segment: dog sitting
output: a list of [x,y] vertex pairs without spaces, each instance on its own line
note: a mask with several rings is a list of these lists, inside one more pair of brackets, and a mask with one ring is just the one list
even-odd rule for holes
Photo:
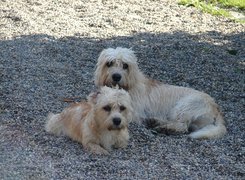
[[112,148],[122,148],[126,147],[129,139],[128,126],[129,123],[132,119],[132,114],[131,99],[129,95],[125,90],[121,89],[114,89],[107,87],[102,87],[99,91],[95,93],[91,93],[88,97],[88,102],[74,103],[69,107],[65,109],[59,114],[54,114],[50,113],[48,116],[48,119],[46,123],[46,131],[58,135],[63,134],[68,136],[74,140],[80,142],[85,148],[93,153],[98,154],[109,154]]
[[118,85],[122,88],[128,91],[131,97],[135,116],[134,119],[144,119],[159,132],[163,132],[167,134],[175,134],[191,132],[189,136],[196,139],[203,139],[218,138],[222,136],[226,133],[226,129],[224,120],[218,106],[209,95],[193,89],[164,84],[157,81],[146,78],[143,73],[139,69],[137,63],[137,58],[132,50],[125,48],[118,47],[117,49],[110,48],[103,50],[100,55],[96,66],[95,77],[95,84],[98,86],[113,86]]

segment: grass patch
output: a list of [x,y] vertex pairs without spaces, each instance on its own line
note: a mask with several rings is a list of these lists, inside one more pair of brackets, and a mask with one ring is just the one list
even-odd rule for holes
[[243,0],[211,0],[210,3],[217,4],[221,5],[222,7],[231,8],[235,7],[236,8],[241,10],[245,10],[245,1]]
[[[245,10],[245,0],[211,0],[207,1],[203,0],[180,0],[179,3],[181,5],[189,6],[193,6],[199,9],[203,12],[209,13],[213,15],[219,16],[223,16],[235,21],[242,22],[240,23],[245,23],[245,20],[241,19],[237,19],[232,16],[228,9],[229,8],[234,8],[243,11]],[[243,13],[244,15],[244,12]]]

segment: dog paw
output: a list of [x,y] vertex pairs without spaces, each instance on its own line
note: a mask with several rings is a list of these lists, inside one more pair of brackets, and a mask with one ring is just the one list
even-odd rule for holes
[[87,150],[94,154],[101,155],[109,155],[109,152],[105,149],[99,145],[95,144],[89,144],[86,148]]
[[117,149],[122,148],[126,148],[128,144],[128,142],[126,141],[120,141],[122,142],[117,142],[117,143],[113,145],[113,148]]
[[89,151],[92,152],[90,153],[97,155],[109,155],[109,152],[106,150],[102,148],[98,148],[100,149],[97,148]]
[[159,126],[158,126],[152,129],[155,131],[155,132],[164,134],[169,135],[177,135],[181,133],[179,131],[178,133],[175,129],[171,129],[169,128],[165,125],[161,125]]
[[99,155],[109,155],[109,152],[107,150],[103,149],[95,151],[92,153]]
[[144,123],[147,128],[154,128],[158,126],[159,126],[159,120],[152,118],[148,119],[146,119],[145,118]]

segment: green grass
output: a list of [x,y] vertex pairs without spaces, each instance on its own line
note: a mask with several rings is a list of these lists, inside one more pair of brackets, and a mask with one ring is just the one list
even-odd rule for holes
[[219,4],[223,7],[230,8],[234,7],[239,9],[241,10],[245,10],[245,0],[211,0],[210,3]]
[[206,0],[208,1],[202,0],[180,0],[179,3],[180,5],[193,6],[199,9],[204,12],[209,13],[213,15],[219,16],[223,16],[238,22],[245,23],[245,20],[235,19],[231,14],[228,9],[229,8],[235,8],[240,10],[244,12],[243,13],[244,15],[245,4],[245,0]]

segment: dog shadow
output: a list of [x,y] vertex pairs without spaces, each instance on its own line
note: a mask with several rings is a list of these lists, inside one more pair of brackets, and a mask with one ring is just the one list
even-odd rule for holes
[[[95,89],[93,74],[99,53],[105,48],[119,46],[133,49],[137,56],[140,69],[149,77],[155,79],[171,84],[184,86],[207,92],[223,107],[225,112],[230,110],[226,104],[233,104],[242,100],[230,94],[230,90],[227,85],[241,82],[242,73],[244,68],[243,62],[245,45],[241,41],[244,36],[243,32],[235,34],[224,34],[214,31],[195,35],[180,31],[168,33],[134,33],[128,36],[121,36],[104,39],[91,38],[78,35],[57,38],[45,34],[25,35],[17,37],[10,40],[0,40],[1,76],[0,75],[1,86],[1,114],[3,117],[3,123],[10,124],[13,129],[15,123],[28,134],[31,135],[35,131],[43,130],[44,118],[48,112],[58,112],[69,104],[63,100],[66,98],[78,101],[85,99],[88,94]],[[231,90],[236,94],[242,94],[242,88]],[[227,78],[227,67],[231,74],[235,75],[231,78]],[[211,39],[209,42],[203,39]],[[211,41],[220,42],[215,44]]]

